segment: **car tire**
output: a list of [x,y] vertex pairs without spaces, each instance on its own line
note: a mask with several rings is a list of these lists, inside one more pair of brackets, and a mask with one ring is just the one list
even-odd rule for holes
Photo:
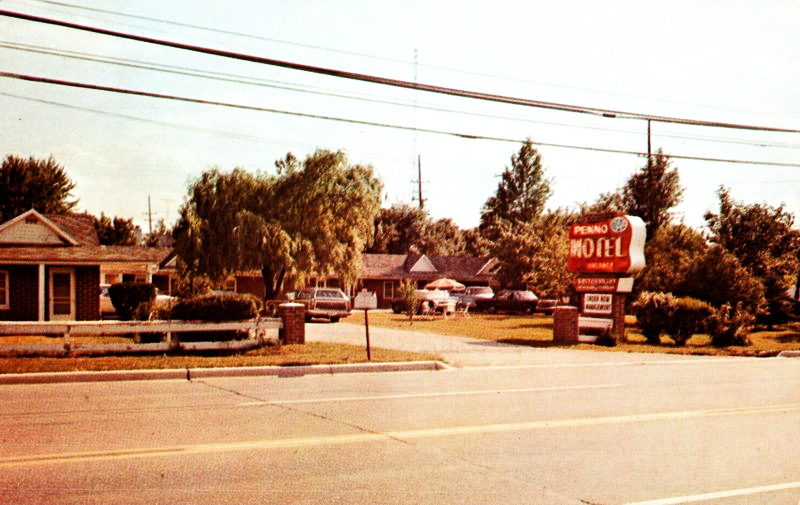
[[340,318],[338,317],[331,317],[329,320],[330,323],[335,323],[339,322]]

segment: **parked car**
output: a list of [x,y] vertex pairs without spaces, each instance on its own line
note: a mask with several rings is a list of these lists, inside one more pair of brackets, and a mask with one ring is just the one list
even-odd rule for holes
[[466,306],[471,310],[476,307],[476,300],[481,299],[490,299],[493,297],[494,293],[493,289],[488,286],[470,286],[465,289],[462,295],[458,297],[458,301],[457,305],[460,307]]
[[[455,312],[457,302],[455,298],[451,297],[448,291],[440,290],[433,290],[419,289],[414,291],[421,302],[417,310],[417,314],[423,313],[423,307],[426,302],[431,309],[436,312],[443,312],[449,314]],[[392,311],[396,314],[406,312],[408,308],[404,300],[400,299],[394,299],[391,304]]]
[[295,301],[304,304],[306,309],[305,321],[309,321],[313,318],[320,318],[327,319],[331,322],[338,322],[340,318],[350,316],[352,307],[350,298],[341,290],[337,288],[304,288],[295,292]]
[[532,314],[536,311],[539,300],[537,296],[532,292],[527,290],[502,290],[489,299],[476,299],[476,310],[484,312],[502,312]]
[[537,302],[536,312],[540,312],[546,314],[552,314],[557,306],[560,305],[560,300],[556,299],[539,299],[538,304]]

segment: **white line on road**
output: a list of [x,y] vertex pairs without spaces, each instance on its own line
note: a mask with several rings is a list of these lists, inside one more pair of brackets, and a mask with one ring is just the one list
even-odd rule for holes
[[253,406],[297,404],[324,403],[332,402],[336,403],[348,401],[365,401],[386,400],[459,396],[487,395],[566,391],[623,387],[625,384],[595,384],[590,385],[547,387],[516,389],[502,389],[423,393],[417,393],[382,395],[341,397],[309,399],[285,400],[258,401],[246,402],[237,405],[244,407]]
[[473,369],[482,370],[501,369],[505,370],[512,369],[533,369],[556,368],[580,368],[603,367],[632,366],[669,365],[717,364],[736,364],[748,361],[758,361],[765,362],[772,358],[749,357],[715,357],[711,358],[690,358],[684,359],[678,358],[670,360],[634,361],[613,361],[577,363],[556,363],[534,364],[490,365],[469,365],[461,368],[466,370]]
[[125,449],[121,450],[42,454],[26,456],[8,456],[0,458],[0,468],[53,464],[59,464],[168,456],[193,455],[252,450],[262,450],[325,446],[395,440],[409,440],[441,437],[565,428],[689,419],[697,418],[796,412],[800,410],[800,403],[774,405],[686,411],[679,411],[611,416],[530,421],[525,422],[462,426],[382,432],[363,432],[346,435],[335,435],[312,437],[173,446]]
[[791,489],[800,488],[800,482],[789,482],[787,483],[738,489],[700,494],[644,501],[625,504],[626,505],[674,505],[725,498],[737,496],[743,496]]

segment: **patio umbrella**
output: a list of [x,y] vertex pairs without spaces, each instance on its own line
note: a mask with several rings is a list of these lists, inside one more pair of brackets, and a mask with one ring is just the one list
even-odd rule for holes
[[440,289],[450,291],[461,291],[465,289],[464,285],[453,279],[447,278],[440,278],[429,283],[425,285],[425,289]]

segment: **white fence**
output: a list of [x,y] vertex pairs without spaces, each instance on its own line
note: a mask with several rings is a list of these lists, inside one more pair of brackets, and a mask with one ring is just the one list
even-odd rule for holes
[[[50,344],[0,345],[0,355],[7,356],[32,355],[59,355],[147,353],[162,353],[175,350],[196,351],[229,350],[246,350],[262,346],[271,341],[278,342],[278,331],[284,326],[280,318],[260,318],[252,320],[215,323],[196,321],[90,321],[7,322],[0,321],[0,336],[28,336],[32,335],[61,336],[61,345]],[[73,336],[88,336],[130,334],[141,334],[144,333],[164,333],[162,342],[152,343],[91,343],[87,344],[76,342]],[[175,335],[184,332],[216,332],[218,331],[239,331],[248,333],[248,338],[240,340],[197,342],[183,342]]]

